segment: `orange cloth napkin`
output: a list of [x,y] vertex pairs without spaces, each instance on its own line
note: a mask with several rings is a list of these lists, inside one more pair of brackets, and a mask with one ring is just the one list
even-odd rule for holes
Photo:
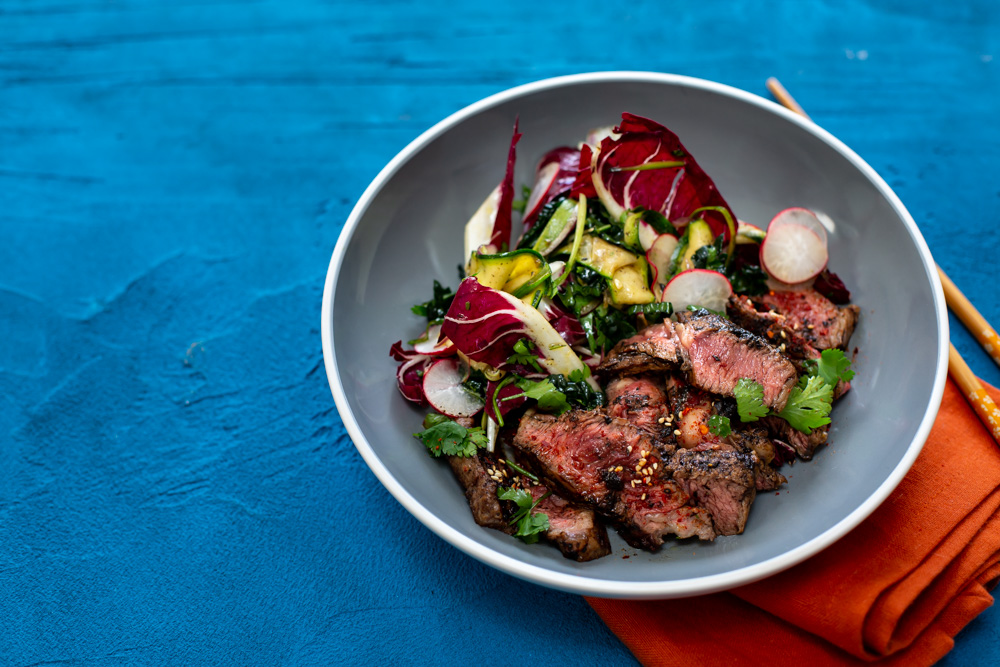
[[[727,592],[694,598],[644,602],[587,598],[590,604],[644,665],[850,665],[876,662],[880,665],[932,665],[954,646],[953,637],[971,620],[994,602],[989,591],[1000,575],[1000,450],[953,382],[949,378],[937,420],[917,461],[892,495],[860,526],[815,557],[768,579]],[[991,397],[1000,404],[1000,391],[988,386]]]

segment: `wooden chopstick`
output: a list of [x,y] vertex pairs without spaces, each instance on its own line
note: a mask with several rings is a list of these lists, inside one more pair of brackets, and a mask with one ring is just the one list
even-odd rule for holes
[[947,304],[956,315],[965,325],[996,364],[1000,367],[1000,337],[987,321],[942,270],[938,267],[938,270]]
[[[949,361],[949,372],[995,441],[1000,445],[1000,411],[954,346],[950,342]],[[993,360],[1000,366],[1000,337],[972,304],[941,269],[937,267],[947,305],[966,326]],[[775,77],[770,77],[765,83],[780,104],[806,118],[811,120],[799,104]]]

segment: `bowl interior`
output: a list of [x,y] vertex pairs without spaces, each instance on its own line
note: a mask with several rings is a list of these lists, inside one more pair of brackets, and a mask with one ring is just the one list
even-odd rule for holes
[[[859,511],[870,498],[887,493],[885,483],[913,460],[939,403],[942,382],[943,310],[920,235],[885,185],[854,156],[765,102],[685,80],[605,78],[542,86],[485,105],[414,143],[421,144],[358,208],[345,228],[340,266],[331,265],[333,359],[343,392],[339,406],[346,423],[357,421],[352,437],[383,481],[428,526],[468,552],[519,576],[578,592],[639,597],[707,592],[768,574],[805,557],[859,521]],[[850,345],[858,349],[851,392],[836,405],[829,443],[812,461],[786,466],[787,488],[757,497],[744,535],[718,538],[714,543],[670,542],[657,554],[633,550],[612,534],[613,555],[588,564],[574,563],[546,545],[530,546],[474,523],[462,492],[445,463],[429,457],[411,434],[419,428],[423,413],[407,404],[396,391],[390,343],[416,337],[423,327],[409,306],[429,298],[432,279],[457,286],[464,223],[502,176],[513,120],[519,115],[523,137],[518,147],[516,186],[531,184],[535,162],[556,145],[574,145],[593,127],[615,123],[623,110],[652,118],[676,131],[741,219],[765,227],[776,212],[793,205],[827,212],[837,223],[830,237],[831,268],[843,278],[863,314]]]

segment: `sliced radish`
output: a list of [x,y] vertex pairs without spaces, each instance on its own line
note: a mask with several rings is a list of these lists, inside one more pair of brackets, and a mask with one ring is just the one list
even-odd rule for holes
[[730,282],[724,275],[714,271],[703,269],[690,269],[680,273],[670,280],[662,292],[661,301],[666,302],[671,302],[675,311],[681,311],[692,305],[706,308],[717,311],[724,311],[729,297],[733,292]]
[[770,223],[760,250],[761,263],[766,272],[775,279],[787,284],[801,283],[810,280],[819,274],[827,264],[828,257],[826,229],[813,212],[803,208],[790,208],[779,213]]
[[447,338],[441,339],[440,334],[441,328],[441,324],[433,324],[428,327],[424,337],[414,344],[414,350],[419,353],[431,356],[440,356],[451,353],[454,348],[453,343]]
[[468,367],[455,359],[441,359],[432,364],[425,372],[423,378],[423,389],[425,397],[434,409],[452,418],[473,416],[481,410],[485,404],[481,398],[464,387],[461,383],[468,377]]
[[654,242],[660,234],[652,224],[644,220],[641,220],[638,225],[638,238],[640,245],[644,251],[648,251]]
[[670,234],[662,234],[657,236],[655,240],[647,251],[646,256],[647,261],[653,272],[653,284],[664,285],[670,269],[672,255],[678,244],[678,238]]
[[550,162],[540,169],[537,173],[536,178],[531,194],[525,207],[524,219],[529,220],[533,219],[544,204],[546,195],[560,172],[560,166],[558,162]]

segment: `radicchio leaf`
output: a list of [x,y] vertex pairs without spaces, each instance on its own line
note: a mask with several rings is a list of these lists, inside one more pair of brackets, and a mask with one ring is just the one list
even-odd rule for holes
[[402,341],[398,341],[390,347],[390,356],[400,363],[396,373],[398,389],[405,399],[421,406],[426,405],[427,402],[423,392],[422,383],[423,374],[436,358],[410,350],[403,350]]
[[589,144],[584,144],[580,153],[579,169],[575,180],[572,186],[570,193],[571,198],[578,199],[582,195],[590,199],[597,198],[597,192],[594,186],[592,175],[592,166],[594,154]]
[[583,372],[584,366],[577,355],[539,311],[507,293],[483,286],[473,276],[462,281],[442,326],[442,334],[448,337],[461,352],[471,359],[503,370],[514,366],[507,361],[514,353],[514,345],[523,338],[532,342],[540,366],[547,373],[568,375],[576,370]]
[[813,288],[834,303],[840,305],[845,305],[850,303],[851,296],[849,291],[841,279],[834,273],[826,269],[824,269],[815,280]]
[[504,179],[500,185],[500,195],[495,219],[489,243],[499,251],[504,251],[510,247],[512,224],[512,207],[514,196],[514,172],[516,157],[516,151],[515,147],[522,135],[518,130],[518,121],[516,118],[508,155],[506,171]]
[[[571,189],[576,180],[581,162],[581,153],[578,149],[564,146],[555,148],[547,153],[539,162],[536,169],[536,179],[526,210],[524,221],[524,231],[528,232],[534,224],[542,208],[560,194]],[[551,169],[555,169],[554,175]]]
[[[732,217],[732,212],[711,179],[701,168],[673,132],[654,121],[628,113],[623,113],[622,121],[615,131],[620,134],[619,138],[608,137],[603,140],[593,165],[592,179],[598,195],[612,217],[619,218],[625,211],[640,207],[659,212],[676,225],[685,225],[695,211],[704,207],[723,207]],[[712,211],[701,214],[712,228],[714,237],[722,234],[727,242],[732,235],[724,216]],[[645,169],[634,169],[642,165],[650,165]]]
[[568,344],[572,346],[580,345],[586,342],[586,334],[578,319],[571,313],[565,310],[549,299],[543,298],[539,308],[551,325]]
[[[498,424],[503,423],[503,416],[526,403],[528,399],[523,395],[524,391],[515,384],[501,381],[489,381],[486,390],[486,414]],[[509,398],[520,394],[517,398]]]

